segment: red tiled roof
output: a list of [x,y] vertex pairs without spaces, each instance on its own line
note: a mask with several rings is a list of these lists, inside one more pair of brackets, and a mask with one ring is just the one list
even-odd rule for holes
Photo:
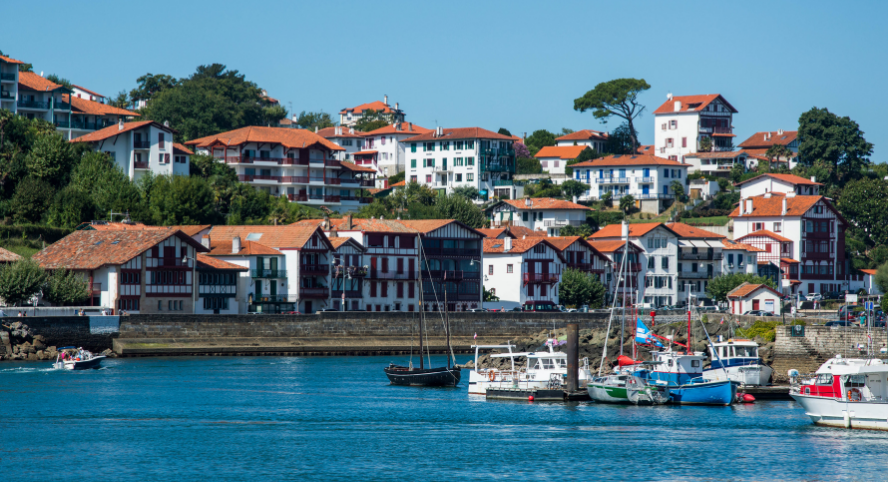
[[766,149],[774,145],[788,145],[797,139],[798,131],[785,131],[781,134],[776,131],[766,131],[762,132],[757,132],[738,145],[742,148],[753,148],[757,147]]
[[72,84],[72,88],[73,87],[90,94],[94,96],[104,98],[105,96],[80,86]]
[[[626,245],[625,241],[615,240],[597,241],[595,240],[587,239],[590,245],[601,253],[613,253],[623,249]],[[639,252],[643,250],[636,244],[632,242],[629,242],[630,251]]]
[[743,298],[752,294],[756,291],[763,288],[768,290],[774,293],[779,296],[783,295],[767,285],[763,284],[752,284],[745,282],[728,293],[727,296],[729,298]]
[[198,269],[204,268],[204,269],[208,268],[224,270],[245,271],[249,271],[249,268],[241,266],[228,262],[203,254],[197,254],[196,257]]
[[572,168],[585,167],[616,167],[657,165],[667,166],[682,167],[686,168],[689,166],[680,162],[658,157],[650,154],[637,154],[635,155],[613,155],[589,161],[580,162],[571,166]]
[[154,121],[147,120],[145,121],[126,122],[122,129],[116,124],[107,127],[71,140],[70,143],[85,142],[97,142],[140,128],[151,125],[169,132],[176,132],[171,129],[160,124]]
[[110,115],[128,116],[139,117],[138,113],[124,109],[119,108],[109,105],[81,98],[67,94],[62,94],[63,101],[70,102],[74,113],[78,113],[101,116]]
[[[773,163],[781,163],[786,162],[786,158],[782,156],[771,159],[767,157],[767,149],[743,149],[739,152],[742,152],[748,156],[759,160],[766,161],[770,161]],[[798,157],[796,153],[792,153],[789,157],[790,159]]]
[[510,254],[515,253],[520,254],[528,251],[535,246],[542,243],[548,246],[557,252],[559,251],[544,237],[527,237],[529,238],[515,239],[511,240],[512,247],[508,253],[505,252],[505,240],[501,239],[495,239],[485,238],[483,241],[483,250],[484,254]]
[[512,226],[508,228],[509,233],[515,237],[519,238],[528,237],[546,237],[547,233],[544,231],[534,231],[528,228],[521,226]]
[[182,154],[190,155],[194,155],[193,151],[186,147],[182,144],[178,143],[174,143],[173,145],[174,149],[174,152]]
[[36,91],[43,92],[52,91],[60,89],[70,90],[63,86],[48,80],[32,72],[19,72],[19,79],[18,81],[19,85]]
[[875,269],[860,269],[859,271],[869,275],[875,275],[877,270]]
[[795,185],[811,185],[822,186],[822,184],[802,177],[791,174],[765,173],[738,183],[735,185],[740,186],[764,177],[769,177],[777,179],[781,181]]
[[587,210],[592,211],[592,208],[568,201],[551,198],[530,198],[532,204],[529,207],[524,200],[503,200],[502,202],[506,203],[520,210]]
[[8,63],[17,64],[24,64],[24,62],[12,58],[7,56],[0,55],[0,60],[1,60]]
[[439,137],[435,137],[437,131],[433,130],[426,133],[406,139],[404,141],[419,141],[469,139],[488,139],[514,141],[511,137],[499,134],[482,128],[474,127],[458,128],[443,129],[443,134]]
[[364,150],[356,152],[352,155],[356,156],[371,155],[377,154],[379,152],[376,150]]
[[674,96],[671,100],[668,100],[655,110],[653,114],[662,114],[675,113],[674,104],[676,101],[680,101],[681,105],[678,113],[697,112],[701,111],[715,100],[720,98],[722,102],[730,108],[733,113],[739,112],[732,106],[719,94],[708,94],[706,95]]
[[21,259],[21,256],[17,254],[0,247],[0,262],[5,262],[3,263],[18,261],[16,260]]
[[230,131],[185,142],[186,146],[207,147],[216,143],[227,146],[237,146],[248,143],[260,143],[279,144],[288,148],[306,148],[319,145],[333,151],[344,151],[345,149],[326,139],[308,130],[279,127],[249,126]]
[[207,254],[210,256],[243,256],[266,255],[283,255],[280,251],[269,247],[254,241],[241,241],[241,250],[237,253],[233,253],[233,240],[217,241],[211,237],[211,251]]
[[654,152],[655,152],[655,150],[654,145],[642,145],[637,148],[636,152],[639,154],[650,154]]
[[414,124],[404,122],[406,123],[393,124],[371,131],[363,133],[368,136],[387,134],[416,135],[419,134],[423,134],[433,131],[430,129],[424,128]]
[[[629,223],[629,237],[640,237],[659,227],[663,227],[668,230],[672,231],[666,224],[657,222],[658,223]],[[587,239],[615,238],[622,238],[622,224],[611,224],[602,228]]]
[[[330,219],[331,227],[339,231],[354,231],[384,233],[416,233],[416,231],[397,220],[387,219],[377,219],[353,218],[350,228],[343,227],[347,220],[345,217],[338,219]],[[305,223],[305,221],[301,221],[296,224]],[[314,222],[319,220],[312,220],[308,222]]]
[[684,157],[689,158],[716,159],[734,159],[740,157],[745,157],[747,153],[740,151],[715,151],[711,152],[699,152],[695,153],[685,154]]
[[768,230],[763,229],[748,234],[737,239],[742,240],[747,238],[756,237],[767,237],[775,240],[781,242],[792,242],[792,240],[779,235]]
[[801,262],[790,258],[781,258],[781,262],[788,264],[798,264]]
[[507,228],[486,228],[482,229],[476,229],[483,234],[488,238],[496,238],[502,234],[506,233],[510,235],[510,237],[514,237],[508,230]]
[[235,236],[239,236],[242,242],[248,241],[249,234],[260,235],[257,239],[251,239],[267,247],[280,249],[285,248],[303,248],[317,230],[325,247],[331,247],[326,236],[320,231],[318,226],[296,224],[276,226],[259,225],[251,226],[214,226],[210,233],[213,244],[219,241],[232,241]]
[[555,237],[548,237],[546,238],[559,252],[563,252],[575,243],[579,243],[584,245],[593,251],[596,255],[603,256],[603,254],[596,249],[592,244],[581,236],[557,236]]
[[557,141],[584,140],[608,140],[608,133],[589,129],[584,129],[582,130],[573,132],[573,133],[562,136],[555,139]]
[[[317,130],[317,135],[326,138],[363,138],[365,133],[358,131],[354,131],[354,133],[351,132],[350,128],[342,126],[339,127],[329,127]],[[336,131],[341,127],[341,133],[337,134]]]
[[200,251],[207,251],[204,247],[185,234],[173,228],[158,229],[125,230],[84,230],[76,231],[34,255],[33,259],[46,269],[63,269],[86,270],[95,269],[108,265],[119,265],[127,262],[152,247],[172,236],[176,236]]
[[670,223],[665,225],[683,238],[714,238],[718,239],[727,237],[725,236],[705,230],[683,223]]
[[329,240],[333,246],[334,250],[339,248],[343,245],[353,240],[357,248],[363,249],[363,247],[352,238],[346,236],[344,237],[335,237],[329,238]]
[[745,250],[749,252],[765,252],[765,250],[743,243],[731,240],[726,238],[722,239],[723,249],[727,249],[731,250],[734,249],[741,250]]
[[377,173],[376,169],[370,167],[360,166],[357,165],[352,162],[348,161],[341,161],[341,167],[350,171],[355,172],[368,172]]
[[577,146],[543,146],[534,157],[537,158],[546,158],[557,157],[561,159],[567,159],[569,160],[576,159],[582,151],[590,147],[583,145],[579,145]]
[[787,210],[785,216],[794,217],[798,217],[803,215],[823,198],[823,196],[816,195],[798,195],[794,196],[774,195],[773,194],[769,197],[757,196],[741,199],[741,203],[745,203],[747,199],[753,201],[753,209],[751,214],[746,213],[741,216],[740,206],[736,207],[729,216],[734,218],[741,217],[776,217],[783,216],[782,211],[782,204],[784,199],[786,200]]
[[371,109],[375,111],[385,113],[387,114],[392,112],[391,108],[386,104],[381,101],[373,101],[373,102],[362,104],[358,106],[351,108],[346,108],[341,110],[339,114],[345,114],[350,111],[356,114],[361,114],[365,110]]

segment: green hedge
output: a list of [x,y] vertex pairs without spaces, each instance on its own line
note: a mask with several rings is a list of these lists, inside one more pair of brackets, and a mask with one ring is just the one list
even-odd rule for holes
[[47,244],[53,243],[63,238],[72,232],[68,229],[31,224],[23,225],[0,225],[0,239],[6,240],[9,239],[26,239],[46,241]]

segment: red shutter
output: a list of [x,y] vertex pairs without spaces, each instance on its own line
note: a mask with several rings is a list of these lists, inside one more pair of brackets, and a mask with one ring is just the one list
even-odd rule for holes
[[387,291],[388,283],[385,281],[384,281],[380,283],[381,285],[381,297],[387,297],[388,295]]
[[374,281],[370,283],[370,296],[372,297],[376,297],[376,284],[378,284]]
[[397,285],[396,296],[399,298],[403,298],[403,282],[398,282]]
[[412,299],[413,298],[415,297],[415,283],[410,282],[412,283],[408,283],[408,298]]
[[397,268],[397,273],[399,274],[403,274],[403,258],[397,258],[396,262]]
[[171,154],[167,153],[165,154],[164,155],[164,162],[168,164],[170,161],[170,155]]

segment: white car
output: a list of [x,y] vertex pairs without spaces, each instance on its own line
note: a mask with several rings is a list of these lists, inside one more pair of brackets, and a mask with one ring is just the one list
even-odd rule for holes
[[823,296],[819,293],[811,293],[807,295],[806,296],[806,300],[809,301],[818,301],[823,299]]

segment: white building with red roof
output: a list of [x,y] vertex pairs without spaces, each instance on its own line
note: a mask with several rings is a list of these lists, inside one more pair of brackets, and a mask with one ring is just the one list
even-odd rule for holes
[[767,160],[766,153],[769,148],[775,145],[779,145],[784,146],[794,154],[787,158],[781,157],[776,160],[783,162],[788,162],[788,167],[791,169],[795,167],[799,161],[798,154],[800,142],[797,131],[785,131],[781,129],[775,131],[769,131],[757,132],[739,144],[741,151],[752,157],[761,160]]
[[749,311],[764,311],[772,313],[776,316],[780,316],[782,313],[781,293],[764,284],[753,284],[745,282],[732,291],[728,292],[727,297],[730,304],[730,313],[736,315],[740,315]]
[[599,153],[605,152],[608,139],[608,133],[589,129],[583,129],[557,138],[555,139],[557,147],[570,146],[587,146],[595,150]]
[[587,213],[593,210],[589,207],[569,201],[550,198],[526,198],[522,200],[504,200],[488,208],[487,212],[491,220],[491,227],[521,227],[550,236],[558,236],[561,229],[566,226],[578,227],[586,222]]
[[530,237],[523,239],[484,239],[484,265],[485,287],[498,297],[499,301],[485,303],[485,307],[495,309],[504,308],[508,310],[519,308],[529,311],[552,311],[559,304],[558,287],[565,264],[565,260],[559,249],[543,237]]
[[399,104],[395,103],[395,107],[391,107],[388,102],[388,97],[386,94],[383,101],[374,101],[349,108],[345,108],[340,111],[340,126],[353,127],[362,119],[368,110],[372,110],[381,115],[382,118],[390,123],[403,123],[406,113],[399,108]]
[[610,193],[616,201],[627,195],[633,196],[642,212],[660,213],[666,200],[674,198],[673,182],[678,181],[685,187],[688,173],[688,165],[679,162],[648,154],[637,154],[635,155],[614,155],[575,164],[571,166],[574,179],[590,186],[590,189],[579,199],[586,200],[600,200],[605,193]]
[[740,189],[742,198],[765,195],[767,193],[775,193],[786,194],[793,193],[797,195],[807,195],[816,196],[820,194],[821,183],[817,183],[815,178],[808,179],[791,174],[766,173],[746,180],[736,184]]
[[549,173],[554,184],[561,184],[567,179],[565,175],[565,168],[568,162],[577,158],[581,152],[590,147],[583,145],[578,145],[576,146],[545,146],[540,149],[534,157],[539,160],[543,171]]
[[700,142],[705,138],[711,139],[712,151],[733,151],[733,130],[732,119],[737,110],[719,94],[676,96],[668,93],[666,101],[654,111],[656,155],[683,163],[685,155],[700,152]]
[[71,89],[51,81],[33,72],[18,72],[18,98],[16,104],[16,113],[32,119],[42,119],[54,124],[61,121],[70,120],[71,112],[71,105],[63,96],[71,93]]
[[405,175],[408,182],[416,182],[449,193],[456,187],[473,187],[479,190],[483,200],[496,196],[501,199],[515,199],[517,195],[517,188],[512,180],[516,170],[515,152],[512,147],[514,140],[510,137],[477,127],[461,128],[438,128],[432,131],[403,140],[406,147],[407,166]]
[[402,141],[416,136],[433,131],[410,123],[401,123],[392,124],[369,132],[364,133],[362,150],[366,153],[355,160],[357,164],[367,167],[372,166],[377,170],[377,188],[387,188],[387,178],[405,170],[407,162],[407,151],[410,147]]
[[190,150],[182,146],[176,148],[172,139],[176,131],[167,125],[151,121],[124,122],[122,117],[118,123],[72,139],[71,143],[88,143],[95,151],[105,153],[115,162],[130,179],[136,180],[150,171],[156,175],[179,175],[188,176],[190,172]]
[[19,66],[25,62],[6,56],[0,55],[0,108],[16,113],[17,109]]
[[315,133],[343,148],[343,150],[334,152],[333,155],[335,159],[342,161],[354,161],[353,157],[355,153],[362,150],[364,132],[357,131],[352,127],[336,126],[320,129],[316,129]]

